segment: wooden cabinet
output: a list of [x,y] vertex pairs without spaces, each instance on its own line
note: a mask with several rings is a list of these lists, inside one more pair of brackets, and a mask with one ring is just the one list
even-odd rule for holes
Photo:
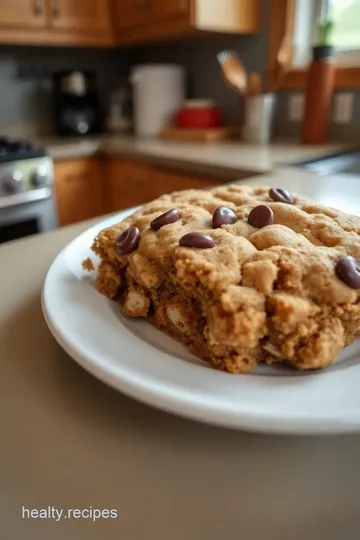
[[259,30],[261,0],[0,0],[0,43],[15,44],[82,46],[87,45],[104,46],[120,44],[132,44],[163,39],[170,39],[202,33],[253,33]]
[[110,13],[110,0],[0,0],[0,43],[51,45],[64,45],[68,46],[79,45],[109,45],[115,43],[112,29]]
[[101,0],[50,0],[50,26],[56,29],[68,30],[99,31],[106,31],[109,27],[109,14],[107,1]]
[[132,34],[138,29],[146,29],[152,31],[148,24],[153,25],[163,20],[181,14],[189,14],[190,0],[113,0],[113,12],[116,25],[119,30],[119,38],[128,33]]
[[55,189],[60,225],[66,225],[94,217],[144,204],[164,194],[187,189],[205,189],[234,180],[251,176],[251,174],[234,174],[232,178],[219,175],[208,175],[190,172],[167,166],[160,166],[155,164],[118,157],[99,157],[78,159],[55,162]]
[[170,193],[174,191],[189,189],[204,189],[220,184],[222,179],[217,178],[193,174],[186,172],[177,172],[171,169],[159,167],[154,167],[152,174],[152,183],[155,185],[159,195],[166,193]]
[[115,158],[107,160],[105,168],[106,185],[105,196],[105,205],[108,212],[112,212],[145,203],[156,197],[156,190],[151,180],[151,166],[145,163],[131,161],[129,160]]
[[152,200],[164,194],[178,190],[189,189],[203,189],[212,186],[217,185],[222,182],[217,178],[191,174],[186,172],[175,172],[174,170],[144,163],[119,158],[107,159],[105,166],[106,189],[105,190],[105,206],[107,212],[112,212],[143,204]]
[[190,15],[190,10],[191,4],[190,0],[152,0],[151,7],[152,12],[151,15],[154,20],[160,20],[166,18],[185,14]]
[[37,28],[46,27],[47,20],[46,19],[46,12],[44,0],[0,0],[0,27]]
[[194,24],[199,31],[213,31],[246,34],[259,32],[262,0],[195,0],[194,11]]
[[59,219],[60,225],[66,225],[83,220],[92,218],[103,214],[105,210],[103,191],[103,166],[101,160],[93,158],[86,158],[73,160],[59,161],[55,163],[55,189]]
[[113,16],[117,40],[121,43],[131,43],[190,35],[197,33],[217,32],[222,33],[253,33],[260,30],[260,16],[261,0],[112,0]]
[[125,31],[131,31],[131,28],[144,26],[148,23],[150,16],[150,5],[148,0],[120,0],[122,1],[115,0],[113,3],[113,13],[117,28],[119,29],[119,36]]

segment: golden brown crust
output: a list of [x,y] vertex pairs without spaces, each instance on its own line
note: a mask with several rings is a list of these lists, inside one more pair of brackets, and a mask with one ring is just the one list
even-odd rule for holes
[[[100,232],[92,247],[102,260],[98,277],[98,289],[104,294],[114,299],[121,290],[121,303],[128,316],[148,316],[158,326],[219,368],[232,372],[249,371],[259,362],[286,362],[300,369],[317,369],[333,363],[342,347],[349,344],[360,332],[360,291],[351,288],[337,278],[333,267],[338,258],[348,254],[360,260],[360,217],[346,215],[334,209],[326,208],[293,194],[294,205],[271,201],[268,194],[269,188],[230,185],[207,191],[192,190],[165,195],[144,207],[124,221]],[[130,226],[138,227],[142,233],[138,249],[127,255],[118,255],[115,250],[115,242],[119,235]],[[253,207],[266,203],[275,215],[275,224],[257,229],[248,224],[247,217]],[[179,246],[179,240],[184,234],[194,231],[210,235],[217,243],[212,249],[193,249]],[[212,229],[212,214],[220,204],[232,208],[238,219],[235,224]],[[151,221],[173,207],[180,211],[180,219],[155,231],[150,228]],[[133,303],[126,301],[129,291],[141,292],[143,302]]]
[[89,257],[82,262],[82,266],[85,271],[90,272],[94,270],[95,270],[95,268],[91,259]]

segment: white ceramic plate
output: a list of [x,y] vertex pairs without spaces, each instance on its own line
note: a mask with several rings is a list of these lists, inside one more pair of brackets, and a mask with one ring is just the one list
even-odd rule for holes
[[49,328],[60,345],[84,368],[96,377],[125,394],[155,407],[186,417],[213,424],[256,431],[279,433],[334,433],[360,431],[360,345],[358,341],[342,353],[335,365],[324,371],[305,373],[279,367],[259,366],[254,373],[247,375],[232,375],[217,371],[187,352],[184,347],[155,329],[145,321],[122,318],[116,303],[97,293],[94,287],[94,274],[84,272],[80,263],[90,256],[95,263],[96,259],[89,248],[97,231],[123,219],[131,212],[123,212],[89,229],[69,244],[57,257],[49,270],[45,280],[42,299],[44,314]]

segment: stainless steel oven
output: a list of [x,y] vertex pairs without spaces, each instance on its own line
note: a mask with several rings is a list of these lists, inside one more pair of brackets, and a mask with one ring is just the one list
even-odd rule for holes
[[16,239],[21,237],[54,229],[57,225],[57,220],[53,190],[54,182],[54,172],[52,159],[42,150],[34,148],[29,143],[19,142],[11,142],[5,139],[0,139],[0,243]]

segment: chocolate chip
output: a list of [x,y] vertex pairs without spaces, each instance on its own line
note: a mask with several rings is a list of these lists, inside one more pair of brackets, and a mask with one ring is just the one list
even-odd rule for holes
[[220,206],[215,209],[215,210],[213,214],[212,221],[213,228],[218,228],[222,225],[231,224],[235,223],[237,220],[237,218],[234,212],[229,208],[224,206]]
[[281,202],[289,204],[293,204],[293,200],[291,194],[287,190],[279,188],[271,188],[269,191],[269,195],[272,200],[277,202]]
[[204,249],[212,248],[216,245],[215,241],[209,235],[198,232],[191,232],[186,234],[181,238],[179,242],[180,246],[193,248]]
[[265,205],[260,205],[253,208],[250,212],[248,216],[248,223],[253,226],[257,228],[261,228],[274,223],[274,216],[273,212],[271,208]]
[[180,217],[180,215],[178,209],[174,208],[162,214],[153,220],[151,221],[150,226],[153,230],[157,231],[158,230],[162,227],[169,224],[176,222]]
[[354,289],[360,289],[360,261],[351,256],[344,256],[337,260],[335,267],[335,271],[339,279],[351,288]]
[[139,229],[136,227],[130,227],[123,232],[117,239],[115,245],[115,251],[119,254],[126,254],[130,253],[136,249],[139,243],[141,235]]

